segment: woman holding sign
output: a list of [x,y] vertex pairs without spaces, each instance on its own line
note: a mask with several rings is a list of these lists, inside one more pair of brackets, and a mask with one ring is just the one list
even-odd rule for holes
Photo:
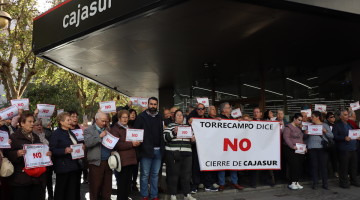
[[171,196],[171,200],[176,200],[176,197],[179,179],[181,184],[182,191],[185,197],[183,198],[186,200],[196,200],[190,193],[190,187],[192,164],[192,154],[191,143],[193,139],[192,131],[190,126],[183,126],[184,117],[181,110],[177,110],[174,114],[175,119],[175,123],[170,123],[164,131],[164,139],[166,143],[165,149],[166,149],[165,155],[166,167],[167,179],[168,191]]
[[66,112],[62,112],[57,117],[57,121],[60,127],[54,131],[50,138],[50,149],[53,153],[54,170],[56,174],[56,181],[54,199],[57,200],[80,200],[80,193],[81,167],[79,164],[78,160],[72,160],[71,152],[74,150],[69,146],[78,144],[76,137],[71,130],[71,123],[70,114]]
[[[313,111],[311,117],[312,122],[316,125],[320,125],[320,134],[312,133],[314,132],[311,128],[304,132],[308,134],[307,142],[307,146],[309,154],[311,164],[312,184],[312,189],[316,189],[318,182],[318,172],[320,171],[322,179],[322,186],[324,189],[328,189],[328,181],[327,170],[328,154],[323,145],[325,141],[326,142],[333,139],[333,134],[328,124],[322,122],[321,117],[321,113],[318,111]],[[317,129],[315,125],[313,129]],[[313,126],[308,126],[311,127]]]
[[[26,150],[23,150],[23,146],[29,144],[37,144],[41,143],[40,138],[33,132],[34,122],[34,118],[32,114],[22,114],[19,119],[20,128],[13,134],[9,135],[12,142],[10,150],[6,152],[7,156],[14,166],[14,174],[10,178],[9,182],[12,187],[12,198],[15,200],[21,200],[30,198],[36,200],[45,200],[45,190],[44,186],[46,181],[46,174],[42,172],[38,174],[32,174],[25,169],[25,162],[24,157],[26,153]],[[46,156],[51,156],[51,152],[47,152]]]
[[285,151],[287,162],[288,160],[290,174],[289,175],[289,189],[295,190],[300,189],[304,187],[299,184],[299,180],[301,176],[302,170],[302,166],[304,161],[305,155],[305,148],[300,145],[304,144],[303,137],[303,133],[300,127],[302,123],[303,119],[302,114],[297,113],[293,116],[291,124],[286,125],[283,133],[283,137],[286,144]]
[[129,128],[128,124],[129,120],[129,112],[126,110],[122,110],[118,112],[118,117],[119,121],[111,128],[111,134],[119,138],[120,138],[114,149],[116,149],[120,155],[121,161],[121,172],[114,171],[116,176],[117,184],[117,200],[127,200],[130,192],[132,174],[133,170],[137,165],[137,160],[135,148],[140,145],[139,141],[126,141],[127,135],[126,137],[127,129]]

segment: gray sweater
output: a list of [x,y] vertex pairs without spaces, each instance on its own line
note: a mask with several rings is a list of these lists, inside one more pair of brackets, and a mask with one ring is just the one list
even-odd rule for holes
[[324,129],[325,128],[327,132],[326,133],[325,135],[321,136],[311,135],[307,135],[306,144],[308,149],[323,148],[322,143],[321,145],[322,137],[328,140],[330,140],[334,138],[333,134],[328,124],[324,123],[323,124],[322,123]]

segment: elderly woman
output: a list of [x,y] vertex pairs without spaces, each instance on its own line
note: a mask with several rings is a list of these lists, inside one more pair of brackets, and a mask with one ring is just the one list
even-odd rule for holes
[[[41,143],[40,139],[37,134],[33,133],[34,122],[34,118],[32,114],[22,114],[19,118],[19,123],[20,127],[15,133],[10,135],[10,138],[12,142],[10,150],[6,152],[7,156],[14,166],[14,174],[10,178],[10,184],[12,187],[12,199],[17,200],[29,199],[40,200],[45,200],[45,189],[44,187],[46,179],[46,174],[44,173],[38,177],[30,176],[23,170],[25,166],[24,160],[23,156],[26,154],[26,150],[23,150],[23,145],[28,144],[37,144]],[[51,156],[51,152],[47,152],[46,156]]]
[[181,184],[182,191],[185,197],[183,198],[186,200],[196,200],[190,193],[190,187],[192,164],[192,154],[191,143],[193,139],[181,139],[177,137],[178,131],[178,126],[183,126],[184,117],[181,110],[177,110],[174,114],[175,119],[175,123],[170,123],[164,131],[164,137],[166,144],[166,150],[165,155],[166,167],[167,179],[168,191],[171,196],[171,200],[176,200],[176,197],[179,179]]
[[81,167],[79,164],[78,160],[73,160],[71,154],[73,150],[70,145],[78,144],[76,137],[71,131],[71,123],[70,114],[66,112],[62,112],[57,117],[57,121],[60,127],[54,131],[50,138],[50,149],[53,153],[54,171],[55,169],[56,177],[55,193],[54,198],[56,200],[80,200],[80,191]]
[[296,153],[295,152],[297,149],[296,143],[304,143],[303,138],[304,135],[300,127],[303,121],[302,114],[298,113],[297,113],[292,117],[292,122],[287,125],[286,126],[284,130],[283,137],[286,144],[285,146],[286,146],[284,150],[286,155],[287,162],[289,165],[289,172],[290,170],[289,179],[289,189],[295,190],[300,189],[304,189],[302,188],[304,187],[299,184],[299,180],[301,176],[303,162],[304,162],[305,155]]
[[117,200],[128,200],[129,194],[130,193],[131,179],[133,170],[137,165],[137,160],[135,148],[140,145],[140,142],[136,142],[134,141],[130,142],[126,141],[126,129],[130,127],[128,126],[129,118],[129,112],[126,110],[122,110],[118,112],[118,117],[119,121],[111,128],[111,133],[115,136],[120,138],[115,148],[120,155],[121,159],[121,172],[115,171],[115,174],[117,182]]
[[[323,145],[324,141],[328,142],[330,140],[334,137],[328,124],[322,122],[321,115],[320,111],[313,111],[311,117],[312,122],[316,125],[322,125],[323,129],[323,135],[319,136],[320,135],[308,135],[307,142],[309,157],[310,157],[312,177],[312,189],[317,189],[318,179],[318,172],[320,171],[322,179],[322,186],[324,189],[328,189],[328,177],[327,170],[328,154],[326,150]],[[304,131],[307,133],[309,131]]]

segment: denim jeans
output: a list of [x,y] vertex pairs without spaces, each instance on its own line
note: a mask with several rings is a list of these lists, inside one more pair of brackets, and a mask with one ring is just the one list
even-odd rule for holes
[[[219,185],[225,185],[225,171],[219,171],[218,173],[218,177]],[[231,183],[234,184],[238,184],[238,178],[237,171],[230,171]]]
[[141,158],[140,163],[140,192],[142,197],[147,197],[149,196],[148,189],[148,183],[150,183],[150,198],[153,198],[158,197],[158,176],[161,165],[161,154],[160,150],[154,150],[154,157],[152,158]]

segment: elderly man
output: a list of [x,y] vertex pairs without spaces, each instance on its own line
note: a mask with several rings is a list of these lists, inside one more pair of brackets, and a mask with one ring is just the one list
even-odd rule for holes
[[348,122],[349,118],[349,114],[347,110],[341,110],[340,117],[341,120],[336,123],[333,128],[333,132],[338,152],[339,164],[339,183],[340,187],[345,188],[349,188],[350,186],[348,178],[350,174],[351,184],[357,187],[360,187],[360,183],[357,177],[357,152],[356,154],[357,146],[357,142],[360,138],[352,139],[349,136],[349,131],[355,128]]
[[148,108],[140,114],[136,119],[134,126],[134,128],[139,129],[144,129],[144,136],[142,144],[138,147],[139,149],[140,163],[140,192],[143,200],[148,200],[149,198],[148,184],[150,183],[150,198],[153,200],[159,200],[158,195],[158,176],[161,164],[162,156],[163,155],[165,146],[164,141],[162,138],[163,128],[162,116],[158,112],[158,99],[154,97],[148,98]]
[[[227,102],[225,102],[219,105],[220,113],[221,113],[220,116],[221,119],[234,119],[231,115],[231,107],[229,103]],[[244,187],[238,184],[238,178],[237,171],[230,171],[231,185],[234,188],[240,190],[244,189]],[[218,180],[220,187],[219,186],[219,191],[223,191],[225,188],[225,171],[219,171],[218,174]]]
[[111,153],[111,150],[102,145],[102,138],[107,135],[107,126],[109,122],[108,116],[104,113],[99,111],[95,116],[95,124],[88,127],[84,132],[84,137],[85,145],[87,149],[87,159],[89,163],[89,184],[90,200],[110,200],[111,196],[112,186],[112,171],[108,164],[108,159]]

